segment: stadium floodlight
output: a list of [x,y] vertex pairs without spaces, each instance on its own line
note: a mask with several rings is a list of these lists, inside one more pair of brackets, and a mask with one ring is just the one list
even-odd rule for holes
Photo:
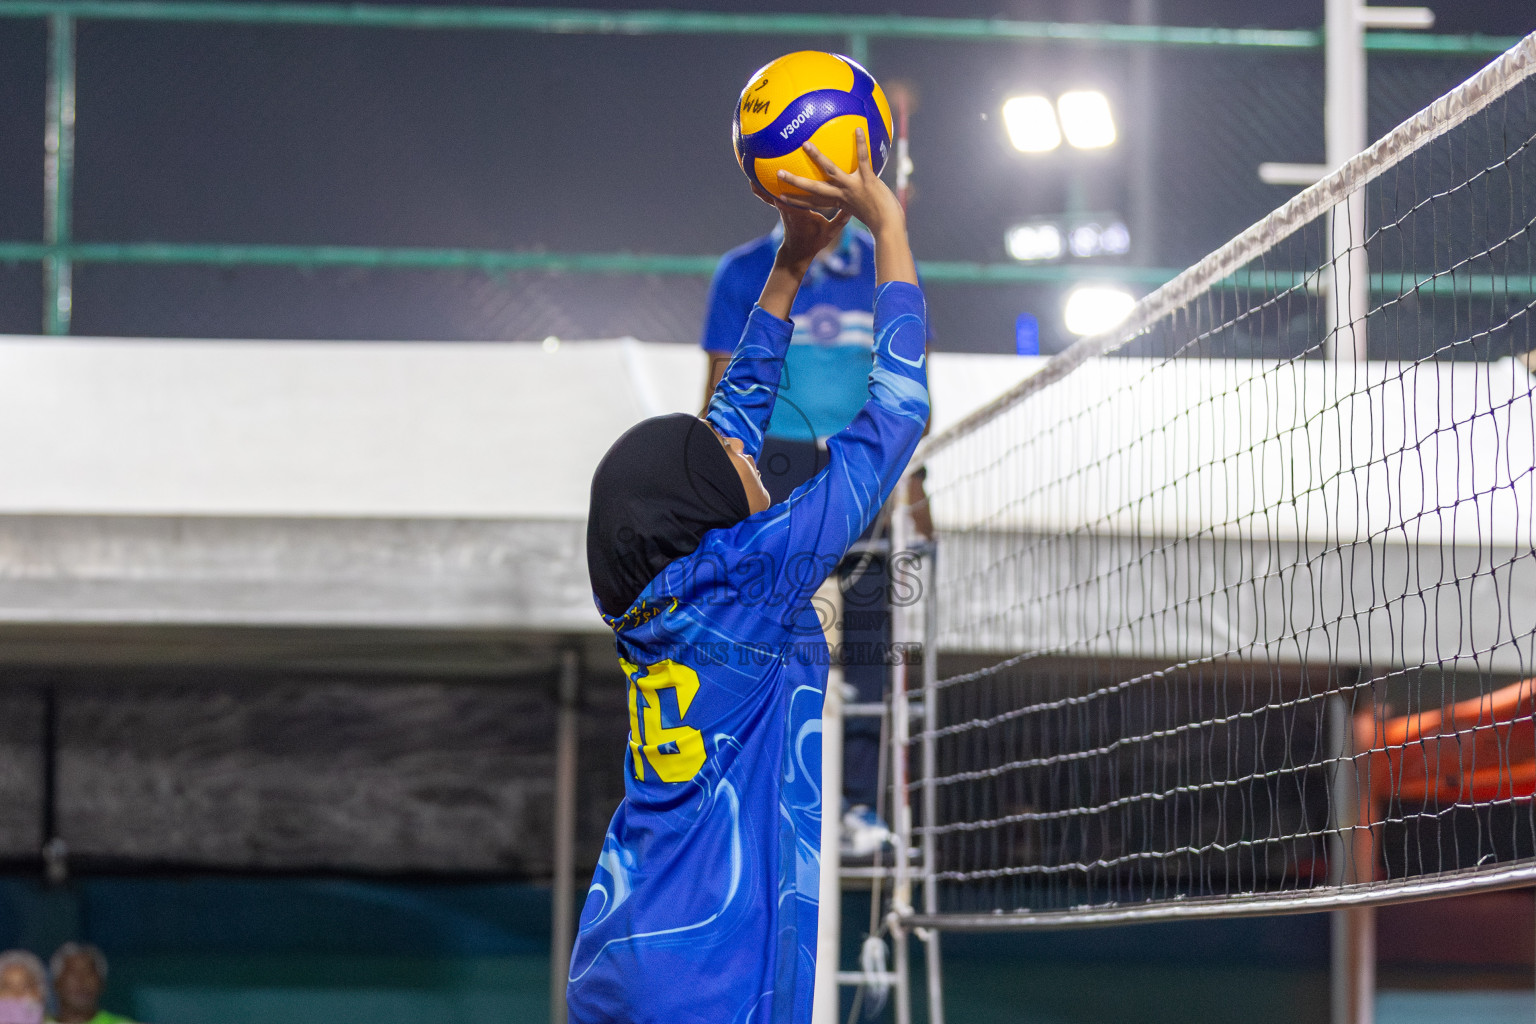
[[1116,127],[1107,97],[1098,90],[1078,90],[1064,93],[1058,98],[1057,108],[1060,118],[1060,126],[1070,144],[1077,149],[1095,149],[1108,147],[1117,140]]
[[1050,151],[1059,147],[1062,140],[1062,133],[1057,121],[1056,112],[1048,98],[1039,94],[1010,97],[1003,105],[1003,118],[1012,146],[1021,152],[1037,153]]
[[1116,221],[1101,230],[1099,237],[1099,252],[1108,255],[1126,255],[1130,249],[1130,235],[1127,227],[1124,223]]
[[1078,259],[1126,255],[1130,248],[1130,235],[1127,226],[1112,213],[1065,219],[1037,219],[1010,227],[1005,233],[1005,246],[1010,256],[1017,260],[1028,262],[1057,261],[1068,255]]
[[1020,261],[1046,261],[1060,258],[1064,249],[1062,234],[1057,225],[1049,223],[1019,225],[1009,229],[1005,236],[1005,244],[1010,257]]
[[1124,320],[1137,300],[1127,290],[1111,285],[1094,284],[1078,286],[1068,294],[1063,311],[1064,324],[1073,335],[1084,336],[1097,334],[1112,328]]
[[1083,258],[1124,255],[1129,252],[1130,241],[1129,230],[1123,222],[1115,221],[1105,225],[1091,221],[1072,225],[1068,235],[1068,248],[1074,257]]
[[1073,255],[1077,257],[1090,257],[1097,254],[1100,249],[1100,237],[1101,229],[1099,225],[1095,223],[1080,224],[1073,228],[1069,237],[1069,246]]

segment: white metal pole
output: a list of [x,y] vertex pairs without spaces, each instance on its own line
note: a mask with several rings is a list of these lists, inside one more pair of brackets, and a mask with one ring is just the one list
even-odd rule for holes
[[[1335,887],[1368,880],[1360,877],[1355,845],[1367,835],[1359,830],[1360,788],[1354,756],[1353,722],[1346,699],[1336,692],[1327,698],[1325,710],[1328,746],[1333,763],[1330,778],[1331,827],[1328,882]],[[1372,1024],[1374,1016],[1375,973],[1375,907],[1346,907],[1331,912],[1331,1019],[1334,1024]]]
[[[937,775],[936,749],[933,731],[938,722],[937,707],[938,654],[936,644],[937,628],[937,552],[931,547],[924,559],[919,598],[921,606],[923,668],[922,813],[924,824],[930,829],[924,833],[921,845],[924,909],[929,914],[938,913],[935,842],[931,827],[936,820],[936,794],[934,780]],[[928,1008],[928,1024],[944,1024],[940,931],[929,929],[925,943]]]
[[843,787],[844,726],[843,703],[843,670],[838,658],[843,610],[839,582],[835,573],[815,595],[819,614],[825,616],[827,641],[832,652],[823,711],[821,735],[822,746],[821,789],[822,800],[817,952],[812,1012],[812,1024],[837,1024],[840,1005],[840,991],[837,978],[841,945],[841,803]]
[[[1133,84],[1129,116],[1135,120],[1127,124],[1134,155],[1131,165],[1128,194],[1132,247],[1142,265],[1157,266],[1162,254],[1159,247],[1158,204],[1163,189],[1155,154],[1160,133],[1157,126],[1158,100],[1156,66],[1159,56],[1152,47],[1133,47],[1128,54],[1130,80]],[[1160,23],[1159,0],[1131,0],[1131,23],[1139,25],[1154,26]]]
[[550,987],[550,1024],[564,1024],[567,1020],[566,988],[574,936],[575,891],[574,860],[576,817],[579,680],[579,656],[574,650],[562,653],[558,683],[555,761],[554,832]]
[[[1325,53],[1325,160],[1330,171],[1337,169],[1367,146],[1366,65],[1360,0],[1326,0]],[[1366,359],[1366,315],[1369,308],[1369,264],[1364,246],[1365,224],[1365,196],[1359,189],[1336,206],[1330,216],[1330,262],[1332,281],[1326,305],[1328,314],[1325,354],[1339,362],[1357,361]]]
[[1332,912],[1332,928],[1334,984],[1332,996],[1334,1024],[1371,1024],[1374,1018],[1375,974],[1375,907],[1349,907]]
[[[1364,19],[1361,0],[1326,0],[1325,51],[1325,161],[1333,171],[1367,147],[1368,138]],[[1360,188],[1335,207],[1330,216],[1330,257],[1332,284],[1327,300],[1328,317],[1325,355],[1337,363],[1365,361],[1367,354],[1366,320],[1369,307],[1369,265],[1365,246],[1365,192]],[[1374,1014],[1375,957],[1374,952],[1374,909],[1352,908],[1335,911],[1332,918],[1332,1024],[1371,1024]],[[1337,756],[1352,750],[1351,729],[1342,697],[1331,697],[1329,711]],[[1345,795],[1344,761],[1336,764],[1334,795],[1336,828],[1354,819],[1357,805],[1339,803]],[[1353,872],[1344,867],[1350,859],[1339,832],[1338,882],[1352,880]]]
[[[908,785],[908,751],[910,739],[910,708],[907,691],[908,668],[906,650],[914,639],[910,625],[910,608],[892,606],[891,633],[895,656],[891,660],[891,683],[890,690],[892,733],[891,766],[894,845],[894,881],[892,899],[892,942],[895,979],[895,1024],[911,1024],[911,1010],[908,932],[901,919],[912,913],[912,892],[909,857],[911,848],[912,822]],[[891,531],[891,568],[895,570],[912,546],[913,528],[909,481],[905,476],[897,485]]]

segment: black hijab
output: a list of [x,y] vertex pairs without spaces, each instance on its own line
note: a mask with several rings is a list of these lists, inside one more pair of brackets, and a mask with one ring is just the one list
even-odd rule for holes
[[612,445],[599,464],[592,479],[587,538],[587,560],[592,587],[602,611],[611,616],[622,615],[651,581],[671,562],[694,552],[706,531],[733,525],[751,515],[747,497],[734,465],[713,430],[697,417],[679,413],[653,417],[633,426]]

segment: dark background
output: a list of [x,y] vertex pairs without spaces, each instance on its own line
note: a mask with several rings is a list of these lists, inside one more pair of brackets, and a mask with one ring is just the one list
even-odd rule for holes
[[[750,198],[729,150],[729,107],[750,70],[790,48],[846,48],[843,37],[600,36],[82,21],[78,29],[77,240],[440,246],[511,250],[717,254],[771,226],[772,214]],[[1133,265],[1180,269],[1282,203],[1294,190],[1259,183],[1259,162],[1322,159],[1322,53],[871,40],[870,66],[884,82],[910,82],[919,101],[912,127],[917,193],[911,217],[914,246],[923,259],[1004,261],[1002,229],[1017,219],[1062,212],[1070,176],[1079,178],[1090,208],[1127,212],[1134,175],[1152,183],[1152,210],[1133,218]],[[707,283],[703,278],[452,271],[236,269],[85,265],[76,269],[74,333],[129,336],[498,339],[617,337],[686,342],[696,339]],[[45,34],[41,19],[0,21],[0,240],[41,239]],[[1026,157],[1009,149],[997,114],[1004,97],[1026,89],[1058,91],[1082,84],[1106,89],[1114,103],[1123,141],[1109,152]],[[1062,346],[1059,286],[932,284],[930,295],[939,346],[956,350],[1011,351],[1015,315],[1037,312],[1046,350]],[[1371,133],[1377,136],[1466,77],[1491,58],[1382,55],[1371,59]],[[1120,22],[1133,20],[1130,0],[1034,2],[850,0],[835,12]],[[1313,28],[1323,22],[1322,4],[1160,0],[1156,20],[1166,24]],[[1536,8],[1515,2],[1441,0],[1436,31],[1520,35],[1536,27]],[[34,264],[0,265],[0,332],[35,333],[41,322],[40,272]],[[675,8],[830,12],[827,4],[680,3]],[[1151,105],[1133,79],[1144,58],[1155,86]],[[657,3],[595,3],[542,5],[648,9]]]

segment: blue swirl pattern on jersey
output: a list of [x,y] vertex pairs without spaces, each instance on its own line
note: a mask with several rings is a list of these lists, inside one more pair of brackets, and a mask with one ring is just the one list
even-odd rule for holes
[[[630,738],[625,760],[626,795],[612,819],[587,898],[571,962],[568,1002],[572,1024],[805,1024],[810,1018],[816,948],[820,847],[820,731],[829,653],[810,597],[887,500],[922,434],[927,417],[925,312],[921,290],[906,283],[887,283],[875,293],[875,354],[868,402],[848,427],[828,440],[829,465],[780,504],[728,528],[709,532],[694,553],[669,565],[622,616],[608,619],[629,685]],[[756,456],[772,409],[792,326],[756,308],[707,411],[709,422]]]

